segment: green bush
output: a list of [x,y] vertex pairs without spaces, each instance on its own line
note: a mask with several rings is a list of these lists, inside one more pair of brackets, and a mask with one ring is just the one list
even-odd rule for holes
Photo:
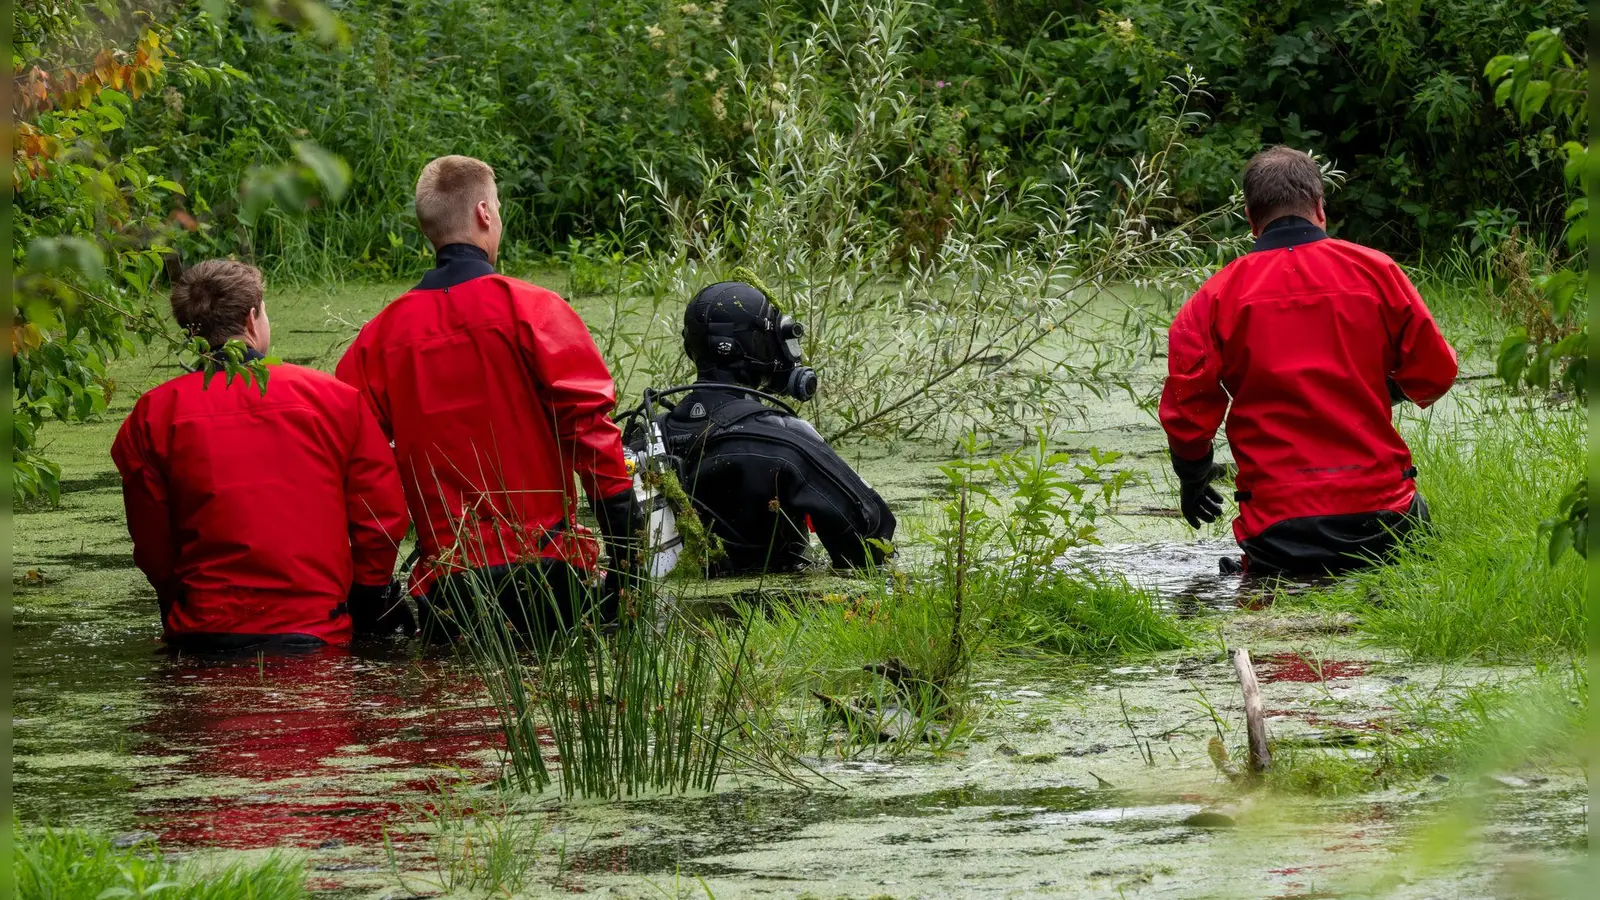
[[[407,209],[418,169],[432,155],[465,152],[495,164],[505,191],[509,239],[545,252],[616,229],[625,194],[638,193],[645,171],[687,196],[703,188],[703,156],[727,166],[734,177],[758,189],[748,158],[755,125],[774,111],[748,102],[742,70],[766,87],[779,87],[787,56],[817,31],[833,46],[869,48],[887,41],[887,27],[908,34],[907,71],[880,87],[898,98],[908,125],[878,161],[887,177],[860,211],[899,230],[907,255],[936,249],[960,207],[995,177],[1009,189],[1082,177],[1102,185],[1132,173],[1137,156],[1159,153],[1187,117],[1205,124],[1176,151],[1172,176],[1176,215],[1225,205],[1249,154],[1283,141],[1318,152],[1350,175],[1331,203],[1344,234],[1396,250],[1443,249],[1469,220],[1522,221],[1554,241],[1565,204],[1556,142],[1541,123],[1526,123],[1494,103],[1483,66],[1535,28],[1553,27],[1580,57],[1585,12],[1569,2],[1497,0],[1290,0],[1116,0],[1092,6],[1040,0],[961,0],[937,5],[887,0],[833,7],[818,2],[569,0],[351,0],[336,7],[349,43],[320,43],[239,9],[228,22],[187,28],[185,54],[234,66],[251,80],[219,90],[201,83],[176,83],[157,114],[131,126],[130,145],[154,145],[206,224],[192,251],[251,253],[301,277],[404,274],[428,258]],[[351,161],[355,201],[307,218],[276,218],[249,230],[237,225],[235,192],[243,173],[262,160],[289,159],[294,142],[310,139]],[[848,98],[868,87],[850,53],[834,53],[811,90],[845,133],[856,127]],[[1180,111],[1170,83],[1193,73],[1209,86],[1204,104]],[[1084,169],[1068,176],[1061,154],[1080,150]]]

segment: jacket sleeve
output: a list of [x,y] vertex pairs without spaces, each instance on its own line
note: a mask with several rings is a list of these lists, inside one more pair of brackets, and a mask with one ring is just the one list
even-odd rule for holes
[[796,433],[794,439],[811,445],[803,455],[824,460],[828,471],[817,471],[815,466],[805,466],[801,477],[791,477],[781,502],[786,514],[797,523],[809,522],[828,553],[835,568],[858,568],[881,564],[887,555],[886,550],[876,542],[890,542],[895,532],[896,520],[886,501],[802,420],[790,420],[785,424]]
[[1228,396],[1221,383],[1221,352],[1213,333],[1214,299],[1203,286],[1180,310],[1169,330],[1168,370],[1159,409],[1159,417],[1174,457],[1186,460],[1202,459],[1211,452],[1213,440],[1222,423],[1228,407]]
[[622,454],[621,431],[609,416],[616,404],[615,385],[598,349],[579,315],[564,301],[547,291],[531,296],[524,295],[517,308],[522,327],[524,353],[553,422],[564,464],[579,474],[584,490],[593,501],[607,499],[633,487]]
[[386,440],[393,440],[392,425],[387,416],[387,405],[378,394],[378,386],[371,378],[365,366],[366,353],[365,334],[364,330],[356,338],[337,363],[334,374],[338,380],[357,389],[362,396],[365,405],[370,409]]
[[128,531],[132,540],[134,562],[155,589],[164,610],[177,595],[177,550],[165,477],[157,464],[144,427],[147,407],[139,402],[119,431],[112,447],[111,455],[121,477]]
[[1389,261],[1385,267],[1383,285],[1391,318],[1391,332],[1395,354],[1395,365],[1390,377],[1408,399],[1420,407],[1427,407],[1444,395],[1453,384],[1458,372],[1457,354],[1445,339],[1419,293],[1396,263]]
[[410,522],[393,452],[366,400],[358,397],[354,403],[355,434],[345,473],[346,508],[356,584],[371,586],[387,585],[392,578],[399,545],[406,535]]

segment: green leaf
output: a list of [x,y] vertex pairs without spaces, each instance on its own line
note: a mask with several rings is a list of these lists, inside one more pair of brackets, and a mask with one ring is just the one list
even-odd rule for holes
[[1515,63],[1515,57],[1503,54],[1493,57],[1484,67],[1484,78],[1491,83],[1497,82],[1510,73]]
[[1515,86],[1515,80],[1508,79],[1500,82],[1496,89],[1494,97],[1494,102],[1496,106],[1502,106],[1506,105]]
[[350,185],[350,170],[348,164],[340,157],[322,148],[313,142],[306,141],[296,143],[294,149],[296,156],[313,174],[325,197],[331,202],[337,202],[344,196]]
[[104,276],[105,260],[104,253],[98,244],[84,237],[70,235],[37,239],[29,244],[26,259],[27,268],[36,272],[68,272],[77,274],[90,283],[101,280]]
[[1548,547],[1548,564],[1554,566],[1566,551],[1573,548],[1574,542],[1571,525],[1565,521],[1550,523],[1550,535]]
[[1552,86],[1550,82],[1545,80],[1534,80],[1527,83],[1523,88],[1518,99],[1518,110],[1521,120],[1525,123],[1529,122],[1543,107],[1551,92]]
[[1529,345],[1527,334],[1524,329],[1519,328],[1512,331],[1503,341],[1497,356],[1496,373],[1506,383],[1513,386],[1517,384],[1527,364],[1527,352]]

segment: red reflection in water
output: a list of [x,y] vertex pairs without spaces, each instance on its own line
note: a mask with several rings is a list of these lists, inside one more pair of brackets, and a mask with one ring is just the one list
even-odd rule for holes
[[1362,676],[1368,672],[1368,663],[1357,661],[1309,660],[1297,653],[1287,652],[1266,656],[1256,662],[1262,680],[1268,682],[1284,682],[1313,683],[1329,680]]
[[159,708],[141,729],[153,737],[138,750],[142,754],[185,757],[161,787],[166,797],[142,808],[140,818],[165,846],[203,845],[242,849],[276,846],[314,847],[338,842],[370,845],[381,841],[385,826],[403,810],[396,796],[404,784],[426,786],[428,778],[408,773],[419,768],[449,767],[482,773],[501,739],[495,720],[459,677],[406,678],[405,664],[365,662],[339,649],[312,654],[222,661],[181,661],[164,673],[154,698]]

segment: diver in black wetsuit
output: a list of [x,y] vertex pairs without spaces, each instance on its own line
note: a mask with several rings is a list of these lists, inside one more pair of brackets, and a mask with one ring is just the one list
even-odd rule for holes
[[741,282],[723,282],[706,287],[693,298],[685,314],[684,347],[698,369],[698,382],[671,410],[657,419],[669,453],[681,459],[681,480],[698,513],[725,550],[725,557],[713,566],[713,574],[788,571],[807,566],[808,530],[816,532],[836,568],[856,568],[882,563],[897,522],[884,500],[794,411],[766,404],[755,396],[765,390],[804,401],[816,393],[816,372],[801,364],[801,325],[781,312],[760,289]]

